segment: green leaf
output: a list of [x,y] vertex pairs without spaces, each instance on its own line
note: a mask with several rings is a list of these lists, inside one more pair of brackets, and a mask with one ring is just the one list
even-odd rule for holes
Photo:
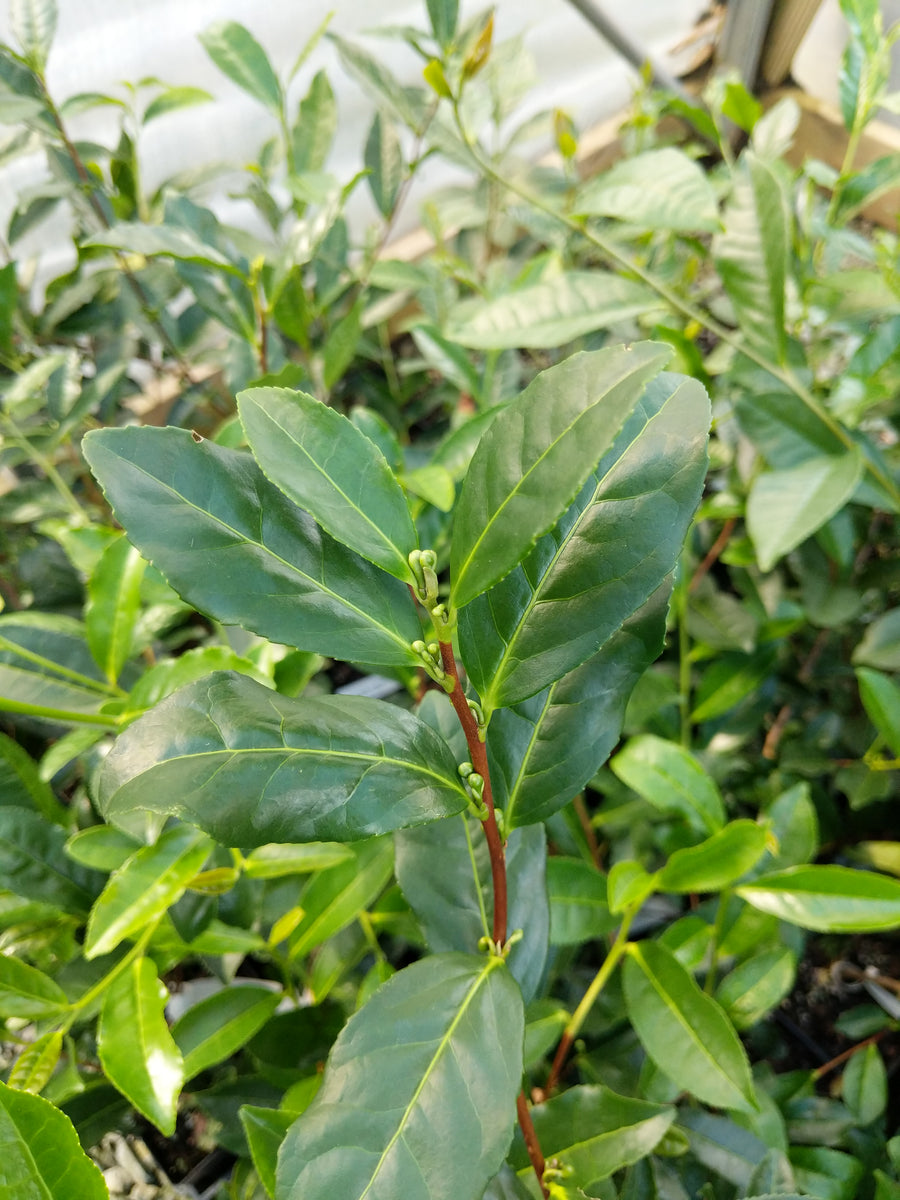
[[885,1111],[888,1099],[888,1081],[884,1062],[877,1046],[871,1043],[852,1056],[844,1070],[842,1081],[843,1099],[860,1124],[866,1126],[879,1119]]
[[596,867],[579,859],[554,856],[547,861],[547,876],[550,905],[550,939],[553,946],[577,945],[587,940],[600,938],[620,924],[618,918],[610,913],[607,897],[607,879]]
[[676,850],[658,874],[658,890],[680,893],[721,891],[743,875],[755,865],[765,851],[767,836],[764,827],[750,820],[738,820],[730,822],[699,845]]
[[166,910],[182,896],[192,878],[202,867],[212,848],[211,840],[189,826],[178,826],[162,833],[154,845],[141,848],[114,871],[103,892],[94,905],[89,918],[84,947],[85,958],[90,959],[112,952],[125,938],[131,938],[158,920]]
[[431,106],[423,89],[406,88],[382,64],[359,47],[329,32],[328,37],[337,48],[342,64],[346,70],[363,88],[374,101],[377,108],[385,110],[406,125],[418,135],[423,132],[429,117]]
[[48,1082],[58,1062],[62,1046],[62,1033],[58,1030],[44,1033],[23,1049],[10,1071],[8,1079],[9,1086],[21,1091],[39,1094]]
[[288,875],[321,871],[353,858],[354,853],[350,847],[338,843],[322,842],[313,842],[305,844],[266,844],[252,851],[243,862],[242,870],[248,877],[265,879],[280,878]]
[[281,87],[266,53],[250,32],[241,24],[231,21],[222,21],[212,25],[199,35],[199,40],[214,63],[236,85],[263,104],[277,117],[281,116],[283,99]]
[[749,696],[755,695],[774,668],[778,651],[773,647],[768,647],[757,653],[750,655],[737,652],[720,654],[705,671],[694,697],[695,706],[691,714],[691,721],[696,722],[711,720],[728,712]]
[[821,1200],[855,1200],[859,1195],[859,1187],[865,1174],[865,1167],[859,1158],[824,1146],[793,1146],[790,1152],[790,1159],[794,1170],[795,1182],[805,1196],[814,1196]]
[[203,242],[189,230],[173,224],[148,225],[137,222],[121,222],[112,228],[85,239],[81,244],[86,247],[96,247],[140,254],[146,257],[164,256],[212,268],[241,277],[240,269],[215,248]]
[[68,1006],[68,999],[60,987],[41,971],[8,954],[0,954],[0,1017],[24,1017],[34,1019],[57,1015]]
[[763,1018],[783,1000],[793,986],[796,975],[796,961],[793,953],[787,946],[775,950],[765,951],[746,960],[727,974],[717,988],[716,999],[738,1030],[748,1029]]
[[725,823],[725,809],[717,786],[696,758],[681,746],[650,734],[631,738],[623,749],[609,763],[618,778],[645,800],[664,811],[679,813],[697,831],[707,834],[716,833]]
[[[610,911],[615,914],[623,913],[628,907],[641,903],[657,889],[657,873],[649,874],[637,861],[624,859],[615,863],[610,869],[607,880],[607,894]],[[703,924],[701,936],[708,933],[709,927]]]
[[153,707],[177,689],[217,671],[232,670],[253,678],[266,686],[272,687],[272,680],[261,672],[250,659],[242,657],[226,646],[209,644],[186,651],[173,658],[161,658],[141,676],[128,694],[125,718]]
[[57,27],[57,9],[56,0],[10,0],[9,13],[9,21],[12,34],[29,66],[39,75],[43,74]]
[[401,1197],[405,1200],[431,1200],[440,1193],[461,1200],[476,1200],[500,1168],[512,1135],[515,1101],[521,1081],[524,1017],[519,989],[500,960],[455,954],[432,956],[397,973],[349,1020],[328,1057],[323,1086],[312,1104],[288,1133],[279,1156],[276,1200],[361,1200],[363,1196]]
[[588,182],[582,189],[575,202],[574,211],[580,215],[613,217],[647,229],[714,232],[721,227],[714,191],[705,172],[682,151],[670,146],[638,154],[621,161]]
[[458,17],[459,0],[427,0],[427,5],[430,22],[435,38],[442,48],[447,49],[452,42],[456,33]]
[[356,355],[362,328],[362,319],[365,303],[364,299],[361,295],[349,310],[329,332],[324,346],[322,374],[325,387],[330,390],[344,375]]
[[385,702],[358,697],[285,698],[240,675],[224,671],[177,691],[122,733],[98,773],[96,788],[99,807],[110,821],[135,809],[180,816],[228,846],[260,846],[273,841],[351,841],[461,812],[468,801],[450,749],[437,734],[415,716]]
[[238,406],[244,431],[256,459],[269,479],[300,507],[308,511],[331,536],[406,583],[415,584],[415,577],[409,565],[408,555],[419,543],[404,494],[380,449],[346,417],[305,393],[276,388],[256,388],[238,394]]
[[861,666],[856,672],[861,698],[866,711],[876,729],[895,755],[900,757],[900,686],[887,675]]
[[472,299],[461,302],[454,309],[444,332],[449,341],[474,349],[488,350],[554,348],[571,342],[592,331],[609,327],[658,309],[661,304],[656,294],[643,284],[602,270],[580,271],[572,270],[542,282],[530,284],[490,300]]
[[184,1078],[188,1081],[205,1069],[225,1060],[246,1044],[253,1035],[260,1030],[276,1009],[281,999],[281,992],[256,986],[238,986],[232,985],[194,1004],[172,1027],[172,1036],[183,1058]]
[[0,877],[3,888],[17,896],[51,905],[68,914],[86,915],[94,898],[85,881],[87,873],[78,871],[65,855],[66,835],[62,829],[51,825],[39,814],[26,809],[0,806]]
[[[588,1188],[627,1166],[652,1153],[677,1116],[674,1107],[621,1096],[604,1086],[574,1086],[561,1095],[531,1109],[531,1115],[541,1149],[546,1158],[560,1160],[568,1186]],[[522,1174],[531,1170],[524,1142],[517,1139],[510,1157],[512,1165]]]
[[[588,660],[661,585],[673,569],[704,481],[709,410],[705,391],[695,381],[665,374],[649,385],[617,438],[564,516],[509,576],[460,612],[460,641],[464,664],[486,711],[526,699]],[[481,445],[499,428],[506,411],[496,419]]]
[[757,477],[751,486],[747,502],[746,518],[748,531],[755,545],[761,571],[770,571],[778,560],[812,535],[851,499],[862,477],[865,463],[862,452],[856,447],[839,455],[820,455],[790,469],[764,472]]
[[69,812],[56,798],[50,786],[41,776],[37,766],[28,753],[7,735],[0,733],[0,806],[22,807],[32,809],[42,814],[48,821],[62,825],[68,824],[70,820]]
[[378,665],[410,665],[418,662],[409,644],[421,637],[421,628],[407,587],[393,581],[334,541],[266,479],[250,455],[195,440],[183,429],[123,428],[91,432],[83,441],[84,452],[130,539],[185,599],[227,624],[239,624],[272,640],[346,660]]
[[713,256],[723,284],[737,314],[741,332],[756,349],[783,363],[786,351],[784,311],[785,299],[785,277],[791,246],[791,220],[789,202],[778,165],[760,159],[746,150],[735,173],[733,190],[724,215],[725,229],[713,242]]
[[297,1117],[297,1113],[291,1110],[267,1108],[243,1104],[239,1112],[253,1163],[268,1197],[274,1197],[276,1177],[277,1155],[286,1133]]
[[510,707],[496,710],[491,720],[488,744],[494,800],[503,810],[506,829],[546,819],[574,798],[598,771],[619,739],[629,696],[638,679],[663,650],[671,579],[667,579],[651,598],[611,636],[598,653],[537,695]]
[[867,871],[838,866],[813,866],[794,867],[761,876],[737,889],[739,895],[756,908],[800,927],[817,931],[841,933],[889,930],[900,924],[900,881]]
[[149,958],[143,957],[129,962],[108,987],[98,1025],[97,1043],[101,1064],[108,1078],[139,1112],[165,1135],[171,1137],[175,1129],[178,1096],[184,1081],[182,1057],[169,1031],[163,1014],[169,992],[158,978],[155,965]]
[[369,173],[367,180],[378,211],[387,219],[393,212],[404,177],[404,164],[398,137],[392,123],[380,113],[376,113],[365,144],[364,164]]
[[456,492],[453,477],[444,467],[432,463],[403,473],[400,479],[402,486],[407,490],[445,513],[450,512],[454,505]]
[[302,957],[347,926],[380,895],[390,877],[393,865],[393,848],[389,840],[374,839],[351,847],[354,855],[351,859],[314,875],[303,888],[299,899],[303,917],[290,936],[289,953],[292,958]]
[[324,71],[319,71],[314,77],[306,96],[300,101],[297,120],[291,132],[294,170],[298,172],[319,172],[325,166],[337,126],[337,107],[333,91]]
[[65,846],[66,854],[77,863],[109,873],[122,866],[124,862],[142,848],[144,844],[140,839],[103,824],[89,827],[78,831],[69,838]]
[[570,504],[592,470],[612,444],[626,418],[634,408],[647,382],[658,373],[669,354],[668,348],[649,343],[574,355],[537,376],[525,391],[495,419],[480,440],[463,481],[455,515],[451,551],[451,603],[461,607],[509,573],[539,536],[546,533]]
[[69,1200],[108,1200],[108,1189],[99,1170],[83,1151],[72,1123],[59,1109],[41,1097],[18,1091],[0,1082],[0,1145],[3,1149],[3,1168],[8,1200]]
[[864,208],[886,193],[900,186],[900,159],[896,153],[883,156],[870,163],[841,182],[837,195],[838,199],[833,218],[836,224],[852,220]]
[[900,671],[900,608],[894,608],[874,620],[865,629],[862,640],[853,651],[852,660],[855,666],[868,667],[883,671]]
[[[493,893],[489,852],[480,821],[463,814],[395,835],[397,882],[420,924],[431,952],[460,951],[475,954],[481,937],[491,937],[493,917]],[[542,827],[513,831],[507,840],[508,930],[522,929],[523,935],[511,949],[507,962],[528,1003],[533,999],[542,981],[549,941],[550,914],[545,877],[547,864],[546,839]]]
[[207,91],[198,87],[185,85],[167,88],[152,100],[144,111],[142,121],[144,126],[161,115],[212,101],[214,97]]
[[623,978],[628,1015],[648,1055],[665,1074],[706,1103],[719,1107],[747,1111],[756,1108],[748,1061],[743,1047],[721,1008],[697,986],[690,974],[668,950],[654,942],[629,943]]
[[132,651],[135,630],[141,608],[141,583],[147,564],[125,538],[120,538],[107,547],[89,581],[85,620],[86,635],[91,652],[110,684],[115,684]]

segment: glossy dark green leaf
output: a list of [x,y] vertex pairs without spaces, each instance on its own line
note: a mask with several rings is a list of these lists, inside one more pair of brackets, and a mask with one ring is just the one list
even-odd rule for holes
[[402,1196],[406,1200],[431,1200],[441,1194],[461,1200],[480,1200],[489,1181],[500,1168],[513,1132],[515,1099],[521,1085],[523,1018],[521,995],[510,974],[498,959],[449,954],[428,957],[397,973],[349,1020],[329,1055],[323,1085],[312,1105],[288,1132],[279,1157],[275,1200],[359,1200]]
[[754,955],[740,964],[724,977],[716,992],[716,998],[737,1030],[747,1029],[768,1014],[791,991],[796,975],[796,958],[788,946]]
[[789,469],[763,472],[752,483],[747,501],[746,519],[748,531],[755,545],[760,568],[769,571],[779,559],[799,545],[819,529],[851,499],[863,475],[865,462],[860,448],[854,447],[839,455],[819,455]]
[[791,244],[790,206],[779,164],[768,163],[747,150],[735,173],[733,189],[724,214],[725,231],[713,241],[713,254],[722,282],[737,313],[742,333],[755,348],[782,362],[786,351],[785,321],[785,280]]
[[660,308],[659,297],[642,283],[598,269],[590,271],[571,270],[545,280],[527,285],[489,300],[477,299],[466,300],[456,306],[444,330],[447,340],[474,349],[486,350],[555,348],[587,334]]
[[62,829],[51,825],[39,814],[23,808],[0,807],[0,877],[4,889],[24,898],[55,906],[67,914],[86,915],[95,897],[87,882],[88,873],[80,870],[65,854],[66,835]]
[[451,550],[451,602],[462,607],[508,574],[540,536],[546,533],[566,509],[602,456],[608,451],[627,416],[633,411],[647,382],[658,373],[671,353],[668,348],[650,342],[577,354],[539,374],[517,400],[503,410],[480,439],[462,484],[454,520]]
[[164,912],[182,896],[192,878],[202,867],[212,848],[211,840],[191,826],[177,826],[162,833],[154,845],[141,848],[114,871],[101,895],[93,906],[88,922],[84,948],[85,957],[90,959],[109,953],[125,939],[132,937],[160,918]]
[[[487,711],[528,698],[586,661],[649,599],[672,571],[703,485],[710,401],[697,381],[665,374],[649,384],[612,446],[563,517],[509,576],[460,612],[460,645],[466,669]],[[493,424],[481,445],[499,428],[505,412]]]
[[884,673],[867,668],[858,668],[856,673],[863,705],[877,731],[896,756],[900,757],[900,687],[894,680]]
[[0,1145],[3,1149],[3,1174],[8,1200],[72,1200],[108,1200],[108,1189],[99,1170],[82,1149],[71,1121],[65,1114],[41,1097],[13,1089],[0,1082]]
[[550,932],[551,943],[556,946],[576,945],[588,940],[601,937],[619,925],[619,919],[610,912],[607,896],[607,881],[605,876],[592,865],[579,859],[553,855],[548,861],[547,870],[551,925]]
[[592,178],[582,189],[574,205],[578,214],[614,217],[645,229],[664,229],[688,232],[695,231],[715,232],[720,226],[715,193],[707,176],[697,163],[681,150],[673,147],[663,147],[628,157]]
[[631,739],[609,764],[614,773],[645,800],[664,811],[675,812],[683,816],[694,829],[709,834],[717,832],[725,823],[725,810],[717,785],[694,756],[677,744],[650,734],[643,734]]
[[658,886],[660,890],[680,893],[720,891],[736,881],[758,862],[766,847],[767,835],[764,827],[750,820],[737,820],[731,822],[700,844],[675,851],[658,874]]
[[282,107],[282,90],[271,64],[262,47],[245,27],[235,21],[221,21],[209,27],[198,37],[214,64],[234,83],[263,104],[276,116],[280,116]]
[[68,999],[60,987],[47,975],[10,954],[0,954],[0,1017],[26,1017],[32,1019],[56,1015],[68,1006]]
[[174,1134],[178,1096],[184,1081],[182,1057],[169,1031],[164,1014],[169,992],[158,978],[155,964],[147,957],[132,960],[110,984],[105,996],[98,1029],[97,1042],[100,1060],[107,1077],[138,1111],[167,1136]]
[[[547,1159],[560,1159],[568,1186],[587,1188],[651,1153],[672,1124],[677,1113],[674,1107],[621,1096],[604,1086],[574,1086],[561,1095],[532,1108],[531,1113],[541,1150]],[[512,1164],[521,1174],[531,1169],[524,1144],[518,1138],[510,1157]]]
[[382,701],[353,697],[285,698],[242,676],[225,671],[179,690],[125,730],[105,760],[97,777],[97,802],[109,821],[136,809],[176,816],[198,826],[224,845],[254,847],[277,841],[351,841],[455,814],[468,802],[450,750],[437,734],[412,714]]
[[267,1195],[273,1198],[275,1193],[277,1154],[288,1130],[297,1117],[297,1112],[283,1109],[273,1109],[250,1105],[242,1105],[239,1114],[247,1140],[254,1166]]
[[69,822],[69,815],[65,807],[59,803],[49,785],[41,776],[36,763],[20,745],[5,734],[0,734],[0,806],[9,806],[30,808],[40,813],[49,821],[63,825]]
[[87,641],[95,660],[110,684],[116,684],[122,669],[132,653],[135,630],[141,607],[140,586],[147,564],[124,537],[111,544],[103,553],[88,583],[88,597],[85,613],[85,625]]
[[[489,854],[481,823],[464,813],[456,817],[395,834],[397,880],[420,925],[431,952],[458,951],[475,953],[481,938],[492,934],[493,894]],[[522,930],[523,936],[511,949],[508,964],[528,1003],[535,995],[543,975],[547,954],[550,920],[546,881],[546,840],[543,828],[535,827],[511,832],[506,849],[508,892],[508,931]]]
[[382,113],[376,112],[365,145],[364,163],[369,173],[367,180],[378,211],[385,217],[390,217],[395,206],[404,175],[404,165],[399,140],[393,125]]
[[700,990],[690,974],[671,953],[656,942],[630,943],[624,965],[624,984],[628,1015],[648,1055],[665,1074],[706,1103],[727,1109],[752,1110],[755,1106],[752,1081],[746,1054],[732,1026],[718,1004]]
[[824,932],[846,933],[894,929],[900,924],[900,881],[868,871],[838,866],[796,866],[764,875],[738,888],[738,894],[756,908],[804,928]]
[[516,705],[496,711],[491,720],[488,743],[495,803],[503,809],[507,829],[544,820],[568,803],[598,771],[619,739],[628,699],[637,680],[663,650],[671,583],[670,578],[611,636],[598,653],[540,693]]
[[352,857],[313,876],[304,887],[299,900],[302,918],[292,931],[289,941],[289,955],[294,958],[303,957],[349,924],[379,896],[389,880],[393,865],[393,849],[390,839],[373,839],[351,847]]
[[275,641],[351,661],[402,666],[417,661],[408,644],[421,637],[421,628],[408,590],[335,542],[267,480],[250,455],[194,440],[188,431],[179,429],[123,428],[93,432],[84,439],[84,452],[131,540],[166,576],[171,585],[191,603],[227,624],[239,624]]
[[240,986],[232,985],[207,997],[191,1007],[172,1027],[171,1034],[183,1058],[184,1078],[189,1080],[202,1071],[228,1058],[248,1042],[268,1020],[281,1000],[281,992],[257,986]]
[[238,394],[238,406],[245,434],[256,459],[267,477],[295,503],[309,512],[331,536],[406,583],[416,584],[407,556],[419,544],[404,493],[380,450],[345,416],[305,393],[276,388],[255,388]]

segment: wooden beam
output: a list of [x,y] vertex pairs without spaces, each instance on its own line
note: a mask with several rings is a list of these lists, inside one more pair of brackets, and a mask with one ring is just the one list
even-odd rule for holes
[[759,81],[766,87],[775,87],[784,83],[790,73],[794,57],[816,13],[821,5],[821,0],[775,0],[762,51],[759,67]]

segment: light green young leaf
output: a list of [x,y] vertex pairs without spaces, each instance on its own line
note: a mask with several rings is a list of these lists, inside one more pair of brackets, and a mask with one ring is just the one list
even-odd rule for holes
[[244,860],[242,870],[248,877],[265,879],[278,878],[293,874],[318,872],[337,865],[354,857],[354,851],[348,846],[333,842],[313,842],[305,844],[294,844],[276,843],[264,845],[252,851]]
[[314,1102],[289,1130],[279,1156],[275,1200],[360,1200],[377,1196],[430,1200],[440,1193],[461,1200],[477,1200],[500,1168],[511,1139],[516,1096],[521,1084],[524,1017],[520,991],[500,959],[450,954],[428,957],[397,973],[349,1020],[328,1057],[323,1085]]
[[169,1031],[164,1014],[168,991],[158,978],[155,965],[149,958],[141,957],[131,962],[108,986],[98,1026],[97,1043],[100,1060],[107,1077],[135,1108],[166,1136],[171,1137],[175,1129],[178,1096],[184,1081],[182,1057]]
[[506,575],[519,562],[537,538],[546,533],[559,518],[607,450],[638,401],[646,383],[658,373],[669,355],[669,349],[651,342],[574,355],[541,373],[513,403],[503,410],[485,432],[473,456],[461,488],[455,516],[451,549],[451,603],[463,606]]
[[[479,596],[460,613],[460,642],[464,663],[486,712],[527,699],[591,658],[658,589],[674,567],[699,496],[705,475],[709,401],[701,384],[666,373],[649,383],[610,449],[594,469],[573,504],[519,565],[483,596]],[[497,418],[486,437],[499,428],[506,411]]]
[[811,865],[794,867],[762,876],[738,888],[738,894],[757,909],[804,928],[823,932],[846,933],[894,929],[900,924],[900,881],[867,871],[838,866]]
[[228,1058],[243,1046],[266,1022],[276,1009],[281,999],[281,992],[257,986],[236,986],[232,985],[207,997],[191,1007],[172,1027],[172,1037],[183,1057],[184,1077],[187,1082],[204,1070]]
[[699,166],[682,151],[671,146],[648,151],[623,160],[590,180],[582,189],[573,210],[580,215],[613,217],[647,229],[712,232],[721,228],[715,194],[707,176]]
[[84,438],[84,452],[131,540],[189,602],[227,624],[239,624],[274,641],[350,661],[379,665],[412,665],[418,661],[409,644],[422,636],[415,606],[404,583],[395,582],[332,539],[270,483],[249,455],[195,439],[183,429],[122,428],[91,432]]
[[894,680],[887,675],[869,668],[861,667],[856,672],[862,701],[867,713],[878,732],[895,755],[900,757],[900,688]]
[[291,133],[293,154],[293,164],[295,172],[319,172],[325,166],[337,126],[337,107],[333,91],[324,71],[320,71],[314,76],[308,92],[299,104],[297,120]]
[[88,923],[84,949],[85,958],[91,959],[111,952],[125,939],[133,936],[160,918],[164,912],[182,896],[192,878],[202,867],[212,848],[210,839],[191,826],[177,826],[162,833],[154,845],[142,847],[113,872],[105,889],[92,908]]
[[349,74],[357,80],[378,108],[385,109],[417,134],[423,133],[431,105],[424,90],[405,87],[383,64],[360,48],[335,34],[329,32],[328,37],[337,48],[342,64]]
[[900,607],[887,611],[866,627],[862,640],[853,651],[852,660],[855,666],[872,668],[882,671],[900,671]]
[[264,105],[277,117],[281,115],[283,99],[281,85],[263,48],[245,27],[234,21],[222,21],[211,26],[200,35],[199,39],[216,66],[239,87]]
[[65,846],[66,854],[77,863],[102,871],[110,873],[122,866],[126,860],[130,858],[146,844],[139,839],[108,825],[98,824],[78,831],[69,838]]
[[85,612],[86,635],[91,652],[110,684],[116,684],[122,669],[131,655],[135,629],[141,609],[141,583],[147,564],[124,537],[112,543],[104,552],[88,584],[88,597]]
[[683,816],[694,829],[707,834],[715,833],[726,823],[724,806],[717,786],[695,757],[679,745],[650,734],[630,738],[623,749],[611,761],[610,766],[614,773],[645,800],[664,811],[676,812]]
[[276,1180],[277,1154],[288,1130],[297,1118],[297,1113],[288,1109],[274,1109],[244,1104],[240,1107],[239,1114],[254,1166],[268,1197],[274,1197]]
[[0,954],[0,1017],[23,1017],[34,1019],[57,1015],[68,1006],[68,999],[60,987],[48,976],[36,968],[9,954]]
[[588,333],[641,316],[660,307],[659,297],[643,284],[602,270],[588,271],[571,270],[546,281],[530,284],[490,300],[475,299],[465,300],[456,306],[444,331],[447,340],[474,349],[488,350],[552,348],[569,343]]
[[212,101],[214,97],[204,89],[193,86],[178,86],[167,88],[152,100],[143,113],[143,125],[147,124],[161,115]]
[[697,986],[691,975],[671,953],[656,942],[629,943],[623,978],[628,1015],[649,1056],[667,1076],[708,1104],[718,1107],[747,1111],[756,1108],[748,1060],[741,1042],[721,1008]]
[[97,774],[97,805],[110,821],[137,809],[177,816],[200,827],[224,845],[253,847],[276,841],[352,841],[454,814],[467,806],[467,794],[456,771],[457,763],[445,741],[414,715],[382,701],[352,696],[285,698],[242,676],[223,671],[179,690],[129,727],[118,740]]
[[8,1082],[9,1086],[21,1091],[39,1094],[49,1080],[58,1062],[62,1047],[62,1033],[58,1030],[51,1030],[39,1036],[22,1050],[9,1073]]
[[301,892],[299,904],[304,915],[289,938],[289,953],[292,958],[301,958],[343,929],[375,900],[387,884],[393,867],[393,848],[389,839],[373,839],[351,847],[353,857],[311,877]]
[[725,231],[713,241],[713,254],[721,279],[736,311],[742,333],[754,347],[780,362],[784,361],[786,342],[784,317],[785,281],[791,244],[789,203],[779,164],[768,163],[746,150],[735,172],[733,191],[725,212]]
[[240,269],[215,248],[203,242],[192,232],[179,226],[168,224],[152,225],[135,222],[120,222],[113,228],[87,238],[82,244],[87,247],[98,247],[140,254],[146,257],[164,256],[216,269],[241,278]]
[[362,319],[365,301],[361,295],[329,332],[324,348],[322,360],[322,377],[326,388],[330,390],[344,376],[356,353],[362,328]]
[[239,413],[251,450],[268,478],[299,506],[309,512],[330,535],[404,582],[416,584],[407,556],[419,543],[404,494],[381,451],[348,418],[305,393],[276,388],[255,388],[238,394]]
[[677,850],[670,857],[658,875],[658,890],[680,893],[720,891],[741,877],[757,863],[765,850],[767,837],[764,827],[750,820],[735,820],[698,845]]
[[765,951],[742,962],[725,976],[717,988],[716,999],[738,1031],[748,1029],[775,1008],[790,991],[796,978],[796,958],[787,946],[775,950]]
[[752,483],[747,502],[747,527],[756,548],[761,570],[770,571],[778,560],[812,535],[849,501],[862,478],[864,463],[862,452],[855,447],[839,455],[823,455],[812,458],[791,469],[764,472]]
[[56,0],[10,0],[9,17],[11,31],[25,59],[35,72],[42,76],[57,27],[57,7]]
[[877,1045],[871,1043],[853,1055],[844,1070],[842,1081],[843,1099],[862,1126],[870,1125],[884,1114],[888,1099],[888,1081],[884,1061]]
[[72,1123],[59,1109],[41,1097],[13,1089],[0,1082],[0,1143],[3,1147],[4,1174],[10,1182],[7,1193],[10,1200],[71,1200],[75,1195],[80,1200],[108,1200],[108,1189],[99,1170],[83,1151]]
[[376,112],[365,145],[364,163],[369,173],[367,180],[378,210],[385,218],[390,217],[394,209],[403,179],[404,167],[400,144],[393,124],[379,112]]
[[[675,1119],[676,1111],[674,1107],[621,1096],[604,1086],[574,1086],[561,1095],[530,1109],[541,1150],[547,1158],[560,1159],[569,1186],[588,1188],[627,1166],[652,1153]],[[531,1168],[524,1142],[517,1138],[510,1156],[512,1164],[523,1177]]]

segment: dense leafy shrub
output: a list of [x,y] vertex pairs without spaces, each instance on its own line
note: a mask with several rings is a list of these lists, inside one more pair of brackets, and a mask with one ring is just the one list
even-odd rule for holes
[[[516,123],[527,59],[520,43],[494,46],[489,16],[461,27],[453,0],[428,0],[429,29],[398,31],[425,70],[420,87],[401,86],[366,49],[332,35],[344,65],[376,101],[362,176],[344,184],[325,170],[337,112],[325,74],[311,77],[298,104],[246,28],[226,22],[203,35],[212,61],[268,110],[274,132],[243,183],[266,234],[225,226],[203,201],[203,180],[174,180],[147,196],[137,148],[142,126],[206,95],[153,80],[120,96],[52,100],[44,74],[55,22],[50,2],[14,5],[17,46],[0,52],[0,115],[22,123],[6,153],[44,148],[49,178],[12,216],[10,245],[60,204],[70,213],[78,263],[35,306],[20,262],[0,271],[5,557],[0,633],[2,938],[0,1008],[11,1052],[0,1115],[24,1196],[103,1195],[102,1180],[80,1150],[133,1120],[238,1159],[223,1196],[596,1197],[896,1196],[900,1152],[885,1138],[895,1001],[869,967],[893,984],[900,864],[889,816],[900,752],[900,627],[895,617],[899,286],[895,236],[856,221],[868,200],[898,181],[896,159],[853,168],[858,137],[884,98],[885,45],[875,5],[844,0],[851,33],[840,86],[850,145],[842,171],[785,165],[798,114],[788,101],[765,113],[735,82],[716,81],[702,106],[642,93],[624,133],[628,154],[598,178],[578,179],[576,131],[563,113]],[[424,206],[435,249],[415,264],[390,258],[388,238],[414,172],[433,153],[471,170],[475,185],[443,191]],[[80,142],[69,130],[81,109],[101,104],[122,112],[115,149]],[[352,246],[343,205],[363,177],[382,220],[363,246]],[[518,157],[544,128],[555,133],[557,166]],[[816,990],[846,1012],[808,1028]],[[657,118],[674,112],[684,124],[680,146],[662,141]],[[843,988],[862,980],[876,1004],[844,1004]],[[748,135],[736,156],[724,132],[730,120]]]

